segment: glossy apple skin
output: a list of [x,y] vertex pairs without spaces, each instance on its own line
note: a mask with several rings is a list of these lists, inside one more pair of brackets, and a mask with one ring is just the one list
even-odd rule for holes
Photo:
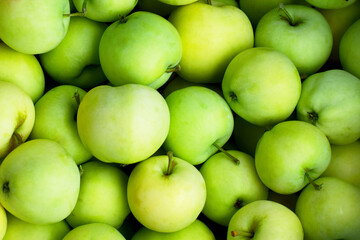
[[114,240],[125,240],[124,236],[115,228],[107,224],[103,223],[88,223],[90,224],[85,224],[74,228],[64,236],[63,240],[69,240],[90,239]]
[[339,9],[350,6],[350,5],[354,4],[357,0],[306,0],[308,3],[315,7],[325,9]]
[[3,238],[7,230],[8,221],[6,211],[2,206],[0,203],[0,239],[4,239]]
[[360,207],[359,203],[360,195],[360,188],[337,178],[331,177],[322,177],[316,180],[315,179],[315,184],[321,185],[321,190],[316,190],[310,183],[300,194],[296,206],[296,210],[295,211],[303,225],[306,240],[312,240],[339,239],[349,239],[354,240],[359,239],[360,233]]

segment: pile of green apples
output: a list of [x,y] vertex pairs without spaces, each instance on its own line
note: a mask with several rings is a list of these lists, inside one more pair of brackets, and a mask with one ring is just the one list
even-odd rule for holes
[[0,239],[9,240],[131,240],[215,240],[240,240],[252,239],[303,240],[360,240],[360,0],[86,0],[0,0]]

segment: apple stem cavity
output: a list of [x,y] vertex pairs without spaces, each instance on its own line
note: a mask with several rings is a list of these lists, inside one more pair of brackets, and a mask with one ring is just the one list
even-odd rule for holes
[[315,112],[308,112],[308,115],[309,119],[313,125],[314,124],[315,124],[318,119],[319,118],[317,113]]
[[254,233],[250,232],[237,230],[233,230],[232,232],[231,230],[231,235],[232,237],[236,237],[238,236],[252,238],[254,235]]
[[243,206],[243,202],[241,200],[237,199],[236,203],[234,205],[235,208],[239,209]]
[[286,15],[284,16],[280,14],[281,18],[285,20],[292,26],[296,26],[298,24],[291,15],[286,9],[287,8],[285,8],[283,3],[280,3],[279,7],[279,11],[280,10]]
[[168,160],[168,164],[167,169],[165,173],[166,177],[167,176],[171,175],[175,165],[176,165],[176,163],[173,159],[173,152],[169,151],[168,153],[167,151]]
[[310,170],[306,169],[305,170],[305,175],[309,182],[314,186],[315,190],[320,190],[322,187],[322,185],[316,184],[310,176],[308,172]]
[[223,153],[227,156],[232,160],[233,160],[236,165],[240,165],[240,160],[235,157],[221,147],[216,143],[213,143],[213,144],[219,151]]
[[173,67],[168,67],[166,71],[166,73],[177,72],[181,70],[181,69],[180,65],[177,65]]
[[229,92],[229,97],[231,100],[232,101],[237,101],[237,97],[235,93],[233,92]]
[[9,182],[8,181],[4,183],[2,189],[3,193],[7,194],[8,193],[10,192]]

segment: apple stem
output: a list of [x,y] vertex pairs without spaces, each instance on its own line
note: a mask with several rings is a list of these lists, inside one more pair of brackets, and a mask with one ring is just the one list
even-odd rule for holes
[[280,9],[285,15],[285,16],[284,18],[281,14],[281,17],[283,17],[283,19],[287,20],[291,26],[295,26],[296,24],[294,19],[286,9],[287,8],[285,8],[283,3],[280,3],[279,7],[279,11]]
[[232,160],[233,160],[236,165],[239,165],[240,163],[239,159],[238,159],[225,150],[216,143],[213,143],[213,144],[219,151],[223,153],[227,156]]
[[82,165],[80,165],[78,166],[79,170],[80,176],[82,176],[84,172]]
[[168,67],[166,71],[166,73],[177,72],[181,70],[181,69],[180,65],[176,65],[175,67]]
[[77,89],[76,89],[74,94],[73,97],[75,99],[77,106],[78,108],[79,106],[81,101],[80,98],[80,94],[79,94]]
[[173,152],[169,151],[167,152],[168,160],[168,165],[165,175],[168,176],[172,173],[173,169],[176,164],[177,163],[173,161]]
[[78,12],[74,13],[64,14],[65,17],[84,17],[86,14],[87,9],[86,5],[87,7],[87,1],[89,0],[84,0],[82,7],[82,12]]
[[322,185],[316,184],[310,176],[308,172],[310,170],[306,169],[305,170],[305,175],[310,183],[314,186],[315,190],[320,190],[322,187]]
[[234,237],[239,236],[252,238],[255,235],[251,232],[243,231],[236,230],[232,230],[234,231],[231,231],[231,236]]
[[23,143],[23,141],[22,137],[19,133],[15,131],[13,134],[11,139],[10,142],[9,152],[10,152]]

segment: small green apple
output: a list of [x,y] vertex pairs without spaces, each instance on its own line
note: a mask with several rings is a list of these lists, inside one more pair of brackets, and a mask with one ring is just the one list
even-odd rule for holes
[[3,239],[4,236],[7,231],[8,227],[7,228],[8,223],[8,219],[7,214],[5,210],[1,204],[0,205],[0,239]]
[[66,234],[62,240],[81,240],[79,239],[88,240],[92,239],[95,240],[99,239],[104,240],[125,240],[124,236],[115,228],[110,225],[103,223],[91,223],[83,225],[82,225],[72,229],[71,231]]
[[350,5],[354,4],[357,0],[306,0],[308,3],[315,7],[325,9],[338,9],[350,6]]

